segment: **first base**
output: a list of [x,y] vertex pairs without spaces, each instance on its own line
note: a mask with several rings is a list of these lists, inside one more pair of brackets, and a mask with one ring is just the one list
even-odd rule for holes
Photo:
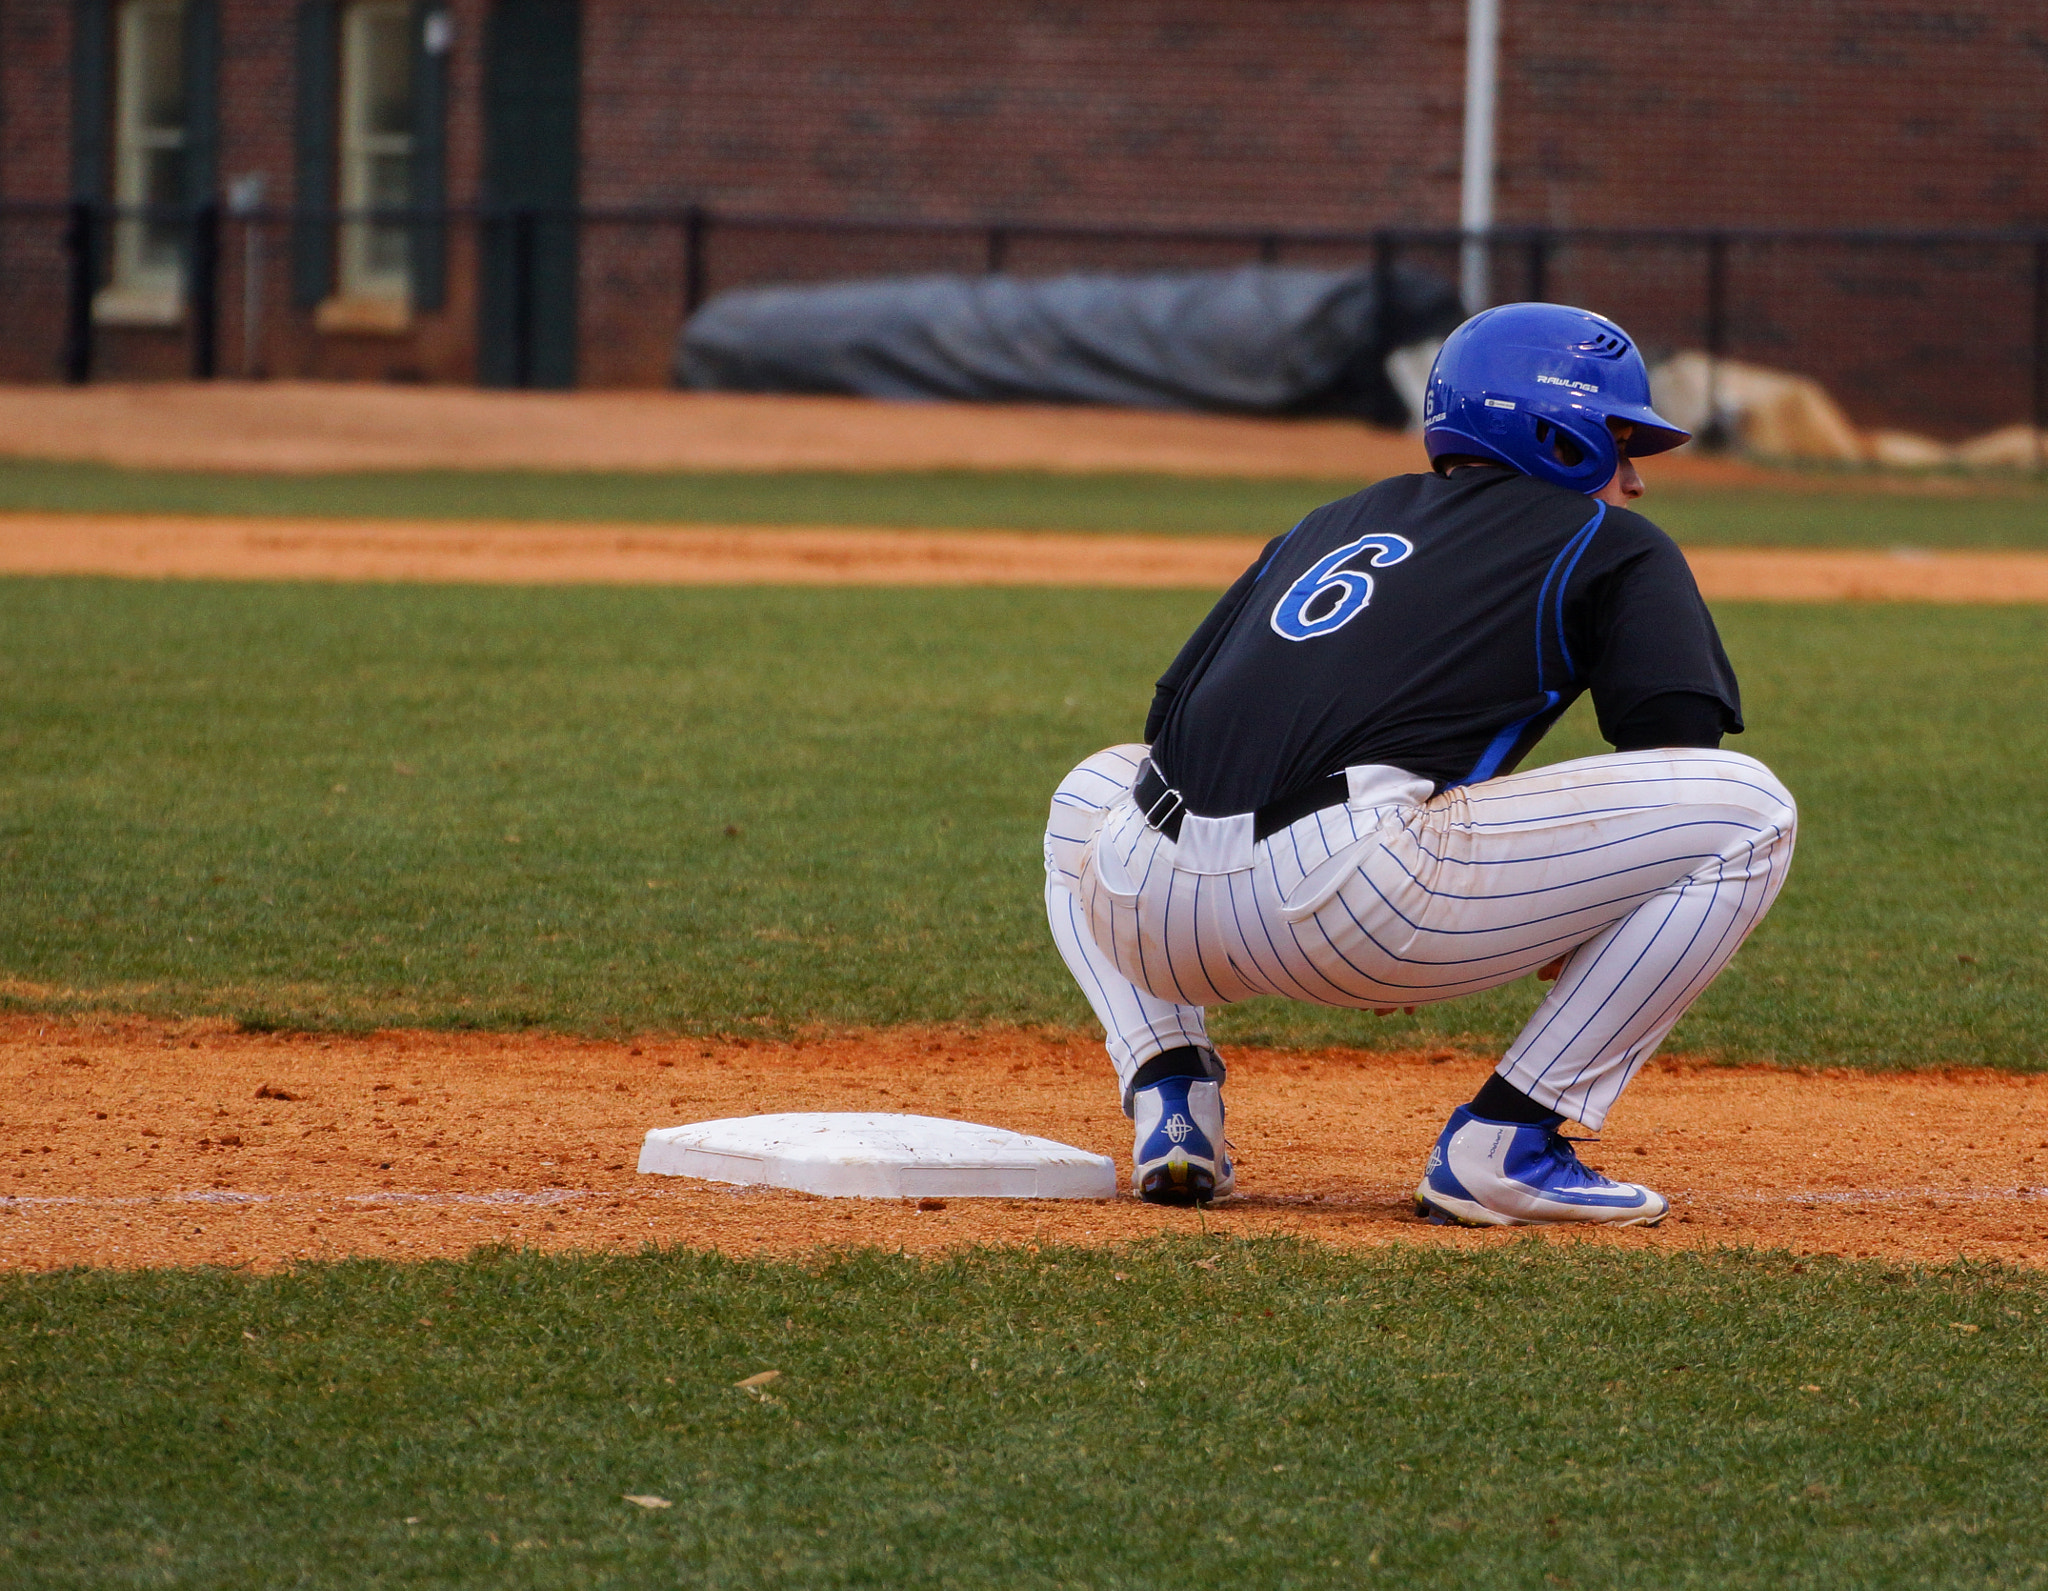
[[881,1113],[784,1113],[718,1120],[648,1131],[638,1166],[639,1172],[797,1190],[828,1197],[905,1198],[936,1197],[1039,1199],[1109,1199],[1118,1193],[1115,1164],[1107,1157],[1048,1140],[985,1125],[916,1115]]

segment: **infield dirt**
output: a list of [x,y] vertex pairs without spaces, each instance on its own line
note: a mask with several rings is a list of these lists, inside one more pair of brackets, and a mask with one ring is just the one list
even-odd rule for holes
[[1354,1247],[1409,1240],[1467,1247],[1518,1241],[1589,1241],[1648,1247],[1741,1245],[1936,1263],[1958,1256],[2048,1264],[2048,1078],[1997,1073],[1807,1073],[1659,1060],[1636,1083],[1590,1163],[1668,1191],[1674,1214],[1655,1232],[1464,1232],[1430,1227],[1413,1217],[1407,1194],[1441,1118],[1485,1076],[1487,1057],[1450,1052],[1233,1051],[1230,1097],[1241,1194],[1201,1216],[1135,1202],[841,1201],[636,1175],[637,1150],[647,1128],[727,1116],[790,1110],[886,1110],[958,1117],[1052,1137],[1115,1157],[1127,1183],[1130,1139],[1099,1044],[1080,1035],[999,1029],[902,1028],[778,1042],[669,1038],[606,1042],[559,1037],[397,1032],[364,1036],[242,1033],[222,1024],[0,1019],[0,1267],[223,1265],[268,1269],[304,1258],[457,1256],[499,1241],[548,1249],[633,1250],[651,1242],[783,1255],[864,1244],[924,1253],[979,1243],[1115,1244],[1174,1229],[1233,1235],[1289,1233]]
[[[430,469],[868,471],[982,469],[1376,479],[1425,467],[1418,436],[1338,419],[1274,419],[1078,406],[890,402],[844,397],[621,390],[522,392],[364,383],[222,382],[103,383],[82,387],[0,385],[0,457],[93,461],[134,467],[271,472]],[[1657,459],[1655,482],[1721,486],[1764,485],[1794,491],[1883,490],[1951,495],[2014,490],[2011,478],[1930,472],[1785,469],[1690,450]]]

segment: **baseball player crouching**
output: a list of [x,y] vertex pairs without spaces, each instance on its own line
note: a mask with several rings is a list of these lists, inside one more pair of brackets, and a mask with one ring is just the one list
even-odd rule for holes
[[[1556,983],[1473,1100],[1451,1112],[1415,1192],[1419,1211],[1436,1220],[1488,1225],[1573,1221],[1655,1225],[1669,1208],[1661,1193],[1589,1170],[1558,1130],[1568,1118],[1598,1131],[1626,1084],[1766,913],[1784,882],[1796,832],[1793,798],[1759,761],[1718,747],[1742,727],[1737,682],[1684,558],[1666,534],[1627,506],[1644,491],[1632,460],[1688,440],[1652,408],[1646,367],[1629,336],[1605,317],[1564,306],[1519,303],[1479,313],[1447,339],[1431,375],[1423,430],[1432,473],[1393,478],[1317,510],[1265,548],[1188,640],[1157,685],[1144,740],[1091,755],[1059,785],[1045,838],[1046,900],[1055,942],[1100,1020],[1136,1131],[1134,1181],[1144,1200],[1189,1205],[1233,1190],[1221,1092],[1226,1070],[1205,1032],[1204,1007],[1264,994],[1383,1012],[1454,998],[1540,972]],[[1588,689],[1613,753],[1516,773],[1545,731]]]

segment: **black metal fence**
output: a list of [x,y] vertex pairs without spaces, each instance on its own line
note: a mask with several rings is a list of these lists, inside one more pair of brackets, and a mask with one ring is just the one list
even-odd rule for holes
[[[1151,269],[1259,262],[1392,269],[1397,260],[1458,279],[1461,250],[1474,241],[1484,250],[1493,299],[1550,299],[1587,304],[1619,318],[1653,352],[1697,347],[1716,361],[1744,359],[1816,377],[1862,422],[1957,437],[2020,422],[2048,431],[2048,232],[1499,227],[1475,241],[1452,229],[1164,228],[1042,222],[813,217],[730,212],[704,207],[494,211],[474,207],[378,212],[209,206],[177,212],[14,202],[0,205],[0,376],[85,382],[104,375],[291,375],[482,381],[494,385],[647,385],[665,380],[677,329],[712,292],[735,286],[936,270],[1041,273],[1070,269]],[[355,224],[429,233],[448,288],[399,335],[365,342],[321,323],[321,307],[293,296],[293,252]],[[179,311],[144,333],[110,322],[105,307],[114,230],[125,222],[177,238]]]

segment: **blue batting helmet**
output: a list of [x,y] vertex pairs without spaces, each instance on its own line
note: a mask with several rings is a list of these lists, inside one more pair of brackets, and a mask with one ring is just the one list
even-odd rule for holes
[[1589,495],[1598,491],[1614,476],[1620,457],[1607,423],[1611,419],[1633,423],[1629,454],[1643,456],[1678,447],[1691,435],[1652,410],[1646,365],[1633,342],[1617,324],[1590,311],[1546,303],[1518,303],[1488,309],[1468,319],[1447,338],[1431,370],[1422,429],[1429,458],[1463,454],[1492,459],[1528,475]]

